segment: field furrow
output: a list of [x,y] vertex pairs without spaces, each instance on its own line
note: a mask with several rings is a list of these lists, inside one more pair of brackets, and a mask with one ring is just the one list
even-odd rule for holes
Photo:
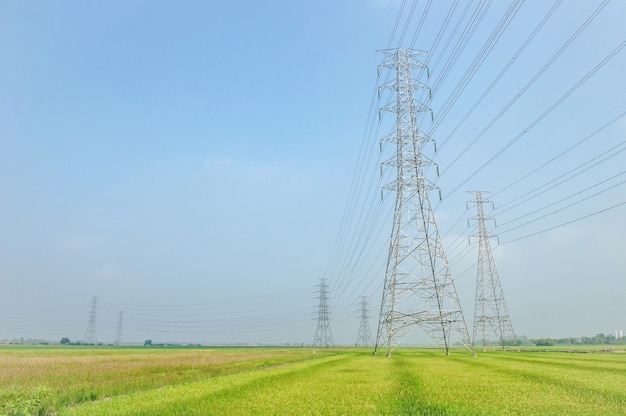
[[312,350],[304,348],[280,348],[164,349],[159,350],[127,349],[8,349],[0,349],[0,369],[8,375],[0,380],[0,414],[49,415],[63,416],[146,415],[416,415],[623,415],[626,408],[626,354],[493,351],[482,353],[476,358],[464,350],[453,350],[449,357],[440,349],[400,348],[391,357],[373,356],[369,350],[344,348]]

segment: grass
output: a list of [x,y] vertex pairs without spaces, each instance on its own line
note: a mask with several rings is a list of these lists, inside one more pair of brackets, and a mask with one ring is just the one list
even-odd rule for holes
[[[29,409],[22,414],[93,415],[276,415],[285,414],[318,415],[623,415],[626,408],[626,354],[597,352],[573,353],[550,351],[506,352],[496,351],[481,353],[475,358],[465,351],[453,351],[449,357],[442,350],[422,349],[397,349],[391,358],[372,356],[370,351],[353,349],[319,349],[315,355],[309,348],[264,349],[149,350],[141,349],[0,349],[0,375],[10,368],[10,382],[4,376],[0,380],[0,391],[40,393],[40,407]],[[7,361],[21,365],[21,370],[6,365]]]
[[[262,371],[253,371],[145,393],[94,405],[71,409],[67,415],[110,414],[151,415],[157,414],[180,415],[205,415],[326,414],[330,415],[351,414],[379,414],[389,408],[386,398],[391,391],[393,377],[388,370],[390,361],[375,360],[375,368],[367,365],[373,361],[371,357],[353,352],[347,352],[339,355],[329,356],[309,361]],[[373,369],[388,373],[387,377],[373,383],[369,376]],[[378,385],[379,394],[371,396],[373,385]],[[347,388],[351,394],[345,394]]]
[[410,365],[411,359],[401,358],[410,361],[406,365],[399,363],[410,372],[406,380],[419,380],[421,388],[420,397],[423,402],[446,410],[437,414],[554,415],[572,415],[623,414],[626,403],[626,356],[590,354],[490,352],[481,354],[477,360],[459,354],[442,360],[437,357],[423,358],[430,365],[422,366]]
[[[48,411],[73,407],[82,403],[191,382],[311,359],[311,351],[303,349],[256,348],[252,349],[230,348],[200,349],[127,348],[35,347],[5,347],[0,349],[0,403],[32,403],[30,414],[44,414]],[[9,413],[0,406],[0,415]],[[332,352],[327,351],[315,356],[321,357]],[[46,395],[39,393],[43,389]]]

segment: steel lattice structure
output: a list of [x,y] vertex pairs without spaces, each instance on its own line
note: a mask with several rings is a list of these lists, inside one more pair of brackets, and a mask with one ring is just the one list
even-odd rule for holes
[[320,279],[319,292],[318,322],[312,346],[328,347],[334,346],[334,342],[330,326],[330,314],[328,304],[328,287],[324,278]]
[[97,345],[96,319],[97,315],[97,306],[98,300],[97,296],[93,296],[92,301],[89,318],[88,325],[84,337],[84,343],[89,344]]
[[469,204],[475,204],[477,211],[477,215],[469,219],[477,221],[478,227],[478,233],[469,236],[478,238],[478,255],[476,289],[473,334],[473,346],[479,339],[482,343],[483,352],[485,351],[489,340],[489,336],[494,335],[504,350],[507,341],[517,346],[517,342],[492,252],[489,239],[497,236],[488,232],[486,226],[486,220],[495,220],[491,217],[485,215],[484,204],[494,204],[483,197],[484,191],[473,191],[475,198],[469,201]]
[[361,316],[358,335],[357,336],[356,346],[361,346],[366,347],[372,344],[372,341],[369,324],[368,307],[367,301],[365,296],[361,296],[360,310]]
[[123,311],[120,311],[118,323],[114,345],[120,346],[122,342],[122,338],[123,318]]
[[415,326],[419,326],[437,343],[444,346],[447,354],[452,343],[457,342],[471,350],[471,341],[437,227],[429,198],[429,192],[437,188],[425,178],[424,169],[435,164],[422,153],[423,146],[433,141],[430,137],[418,130],[418,113],[431,110],[416,100],[414,96],[416,89],[429,89],[412,77],[412,70],[428,68],[417,59],[423,52],[410,49],[382,50],[388,59],[380,67],[396,71],[395,79],[379,88],[394,91],[396,100],[380,109],[396,114],[395,130],[382,140],[396,145],[395,156],[383,163],[397,169],[397,178],[384,188],[396,192],[396,200],[374,354],[381,348],[386,348],[388,355]]

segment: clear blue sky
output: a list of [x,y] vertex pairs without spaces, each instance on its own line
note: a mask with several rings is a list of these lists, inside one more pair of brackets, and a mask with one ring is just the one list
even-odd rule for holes
[[[113,342],[120,310],[124,312],[123,341],[264,342],[311,343],[316,325],[316,287],[323,276],[330,282],[335,341],[353,344],[359,327],[358,296],[368,296],[371,328],[375,331],[391,217],[393,194],[380,203],[381,170],[378,141],[392,129],[388,113],[379,124],[377,108],[391,98],[375,94],[388,73],[377,75],[378,49],[401,46],[429,50],[430,80],[434,121],[424,117],[422,126],[438,144],[438,152],[428,154],[439,164],[442,201],[436,203],[436,215],[470,328],[473,312],[476,249],[467,244],[468,190],[491,190],[501,245],[492,244],[516,332],[534,337],[591,335],[626,328],[625,205],[579,220],[623,202],[626,128],[626,72],[624,2],[611,1],[577,34],[602,1],[564,1],[530,40],[531,35],[555,2],[523,1],[491,48],[484,47],[513,2],[496,2],[482,12],[478,2],[436,2],[386,1],[382,0],[297,2],[277,1],[192,2],[147,1],[71,2],[0,2],[0,339],[27,337],[81,339],[86,331],[92,295],[98,297],[98,340]],[[481,53],[487,54],[473,72],[467,72]]]

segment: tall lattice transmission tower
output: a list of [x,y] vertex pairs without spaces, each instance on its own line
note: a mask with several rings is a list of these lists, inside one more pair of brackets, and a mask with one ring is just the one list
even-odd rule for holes
[[478,255],[476,289],[474,317],[473,340],[474,346],[478,342],[482,343],[483,351],[486,350],[490,335],[495,337],[504,350],[507,341],[513,345],[518,345],[515,335],[493,256],[489,239],[497,236],[487,232],[486,220],[495,220],[485,214],[484,205],[494,203],[484,198],[483,194],[488,193],[483,191],[472,191],[475,196],[468,204],[475,204],[477,211],[477,215],[469,219],[477,221],[478,233],[469,236],[478,238]]
[[319,292],[318,322],[312,346],[328,347],[334,346],[334,342],[330,326],[330,313],[328,303],[328,287],[324,278],[320,279]]
[[96,319],[97,317],[97,306],[98,300],[97,296],[93,296],[90,311],[88,323],[86,331],[84,337],[84,343],[89,344],[97,345]]
[[422,153],[423,147],[434,140],[418,129],[418,113],[432,111],[416,100],[414,95],[416,89],[430,90],[412,77],[412,70],[428,68],[417,59],[423,52],[410,49],[391,49],[382,51],[387,59],[380,67],[395,70],[395,79],[379,88],[395,92],[395,100],[380,110],[395,113],[395,130],[381,140],[395,145],[395,155],[383,164],[397,169],[397,178],[383,188],[396,192],[395,207],[374,354],[381,348],[386,348],[388,355],[415,326],[419,326],[437,343],[444,346],[447,354],[452,343],[456,341],[471,350],[471,341],[437,227],[428,194],[437,187],[425,178],[424,169],[435,164]]
[[122,341],[122,337],[123,319],[123,311],[120,311],[119,316],[116,334],[114,345],[118,345],[117,346],[121,345]]
[[362,296],[360,304],[360,320],[359,331],[357,337],[356,346],[361,346],[366,347],[372,344],[372,341],[369,324],[368,307],[366,296]]

